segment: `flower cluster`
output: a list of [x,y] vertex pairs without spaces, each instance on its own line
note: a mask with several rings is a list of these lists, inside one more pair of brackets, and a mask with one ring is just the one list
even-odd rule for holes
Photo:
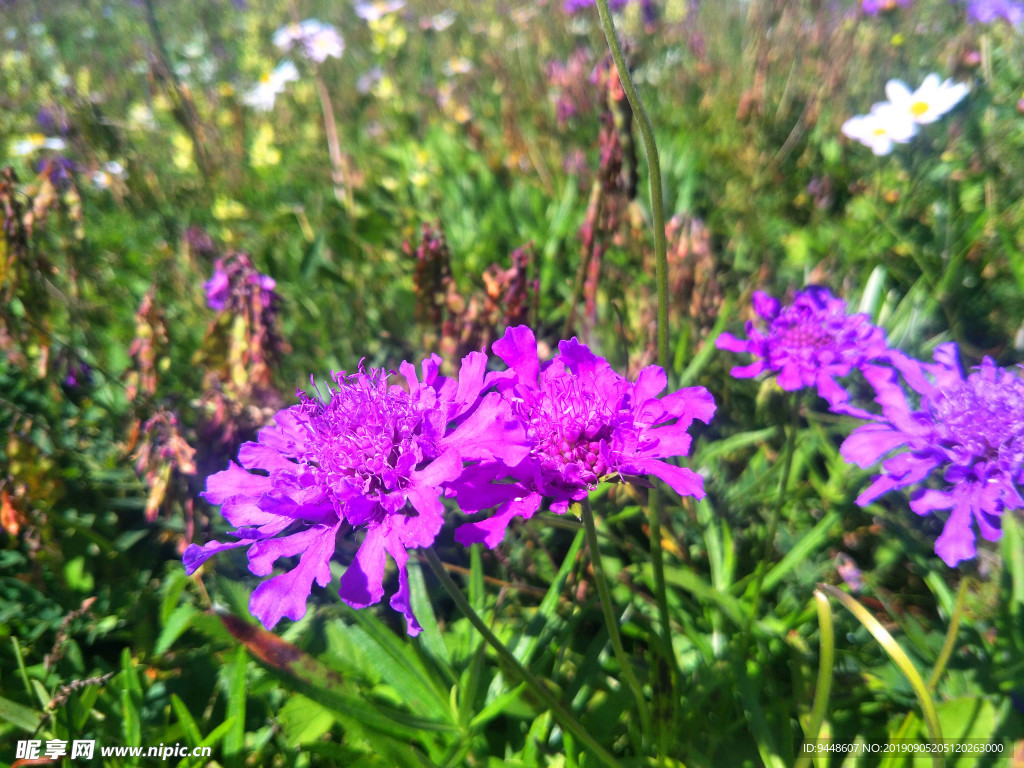
[[[952,510],[935,545],[936,553],[951,567],[976,556],[974,524],[986,540],[994,541],[1000,537],[999,517],[1006,511],[1024,507],[1020,487],[1024,482],[1024,376],[998,367],[987,357],[977,369],[965,377],[959,364],[957,344],[947,343],[935,348],[934,364],[924,364],[900,354],[891,355],[892,367],[872,367],[865,372],[876,392],[882,415],[855,430],[844,442],[840,450],[845,459],[865,469],[881,460],[882,473],[856,500],[863,507],[888,491],[920,484],[933,474],[941,479],[941,488],[921,488],[913,493],[909,507],[919,515],[947,509]],[[899,380],[918,396],[912,404]]]
[[969,0],[967,10],[967,20],[973,23],[989,24],[1001,19],[1013,26],[1020,25],[1024,20],[1024,4],[1015,0]]
[[[761,292],[754,295],[756,313],[770,324],[764,333],[748,322],[746,342],[724,333],[716,346],[732,351],[753,353],[761,359],[748,366],[734,368],[731,374],[742,379],[766,371],[777,373],[780,386],[789,391],[814,384],[835,411],[864,420],[846,439],[839,450],[844,459],[864,469],[881,462],[881,472],[856,500],[863,507],[890,491],[932,482],[930,487],[918,487],[911,496],[910,508],[919,515],[942,510],[952,510],[935,545],[936,553],[951,567],[976,556],[976,530],[988,541],[997,541],[1001,534],[1000,518],[1004,512],[1024,507],[1024,373],[1002,369],[987,357],[976,370],[965,376],[958,361],[958,347],[952,342],[936,348],[933,363],[922,363],[886,346],[883,331],[869,323],[867,315],[845,315],[845,304],[823,288],[811,288],[798,293],[793,303],[784,307]],[[858,368],[875,393],[880,415],[851,406],[848,394],[834,379]]]
[[274,34],[272,40],[275,46],[283,52],[288,52],[296,48],[307,58],[319,64],[324,62],[329,57],[340,58],[344,50],[344,40],[336,28],[329,24],[325,24],[315,19],[307,19],[303,21],[290,24],[278,29]]
[[234,540],[189,546],[183,558],[190,574],[212,556],[227,549],[247,547],[250,571],[259,576],[270,576],[278,559],[299,556],[296,566],[261,583],[251,597],[250,610],[269,629],[283,617],[302,618],[313,582],[325,587],[331,580],[330,562],[338,542],[362,536],[352,560],[341,577],[339,595],[355,609],[379,602],[384,595],[383,578],[388,554],[397,565],[399,586],[389,603],[406,618],[409,634],[421,631],[411,607],[406,567],[409,548],[431,547],[443,524],[442,496],[455,497],[468,512],[498,507],[489,519],[460,526],[455,537],[462,543],[481,541],[495,547],[513,516],[531,517],[545,497],[559,513],[601,481],[649,475],[660,478],[681,494],[703,496],[702,479],[690,470],[667,463],[665,459],[686,454],[691,440],[686,431],[695,418],[707,423],[714,411],[713,399],[703,387],[683,389],[658,400],[667,383],[665,373],[655,365],[642,370],[636,382],[626,381],[576,339],[561,343],[559,357],[541,365],[533,332],[523,326],[509,329],[493,350],[510,366],[506,372],[486,374],[487,356],[475,351],[464,357],[457,380],[439,376],[439,356],[423,361],[421,380],[410,363],[399,366],[406,386],[390,385],[388,372],[374,369],[336,375],[320,398],[299,392],[300,403],[279,412],[254,442],[245,443],[227,469],[208,477],[204,499],[220,506]]
[[218,258],[215,262],[213,275],[203,285],[208,307],[219,312],[229,308],[237,310],[245,303],[245,296],[258,286],[261,296],[261,305],[266,308],[272,306],[275,300],[276,282],[272,277],[258,273],[247,256],[236,252],[227,258]]
[[836,382],[836,378],[847,376],[855,369],[863,369],[868,362],[887,356],[888,348],[883,330],[872,324],[866,314],[847,315],[845,302],[833,296],[825,287],[811,286],[797,293],[792,303],[783,307],[779,301],[760,291],[753,293],[754,312],[768,325],[762,332],[752,320],[746,323],[746,341],[724,332],[716,342],[717,348],[733,352],[752,354],[759,359],[749,365],[732,368],[731,375],[738,378],[754,377],[764,372],[777,373],[779,386],[788,392],[815,385],[819,395],[835,407],[844,407],[850,398],[848,392]]
[[867,115],[858,115],[846,121],[841,130],[845,135],[866,145],[877,155],[888,155],[896,143],[907,143],[916,135],[920,126],[932,123],[952,109],[967,94],[968,85],[950,80],[940,81],[939,75],[932,73],[925,78],[920,87],[913,91],[900,80],[889,80],[885,89],[889,101],[876,103]]
[[460,526],[455,537],[462,544],[481,542],[493,548],[500,542],[512,517],[531,518],[546,497],[553,512],[564,513],[572,502],[582,500],[600,480],[648,476],[659,477],[680,495],[703,498],[702,478],[691,470],[666,463],[665,458],[687,455],[691,439],[687,431],[695,418],[707,424],[716,409],[711,395],[704,387],[683,388],[659,400],[656,396],[666,387],[667,377],[658,365],[642,369],[635,383],[625,379],[575,338],[559,343],[559,356],[541,365],[533,332],[526,325],[510,329],[493,346],[493,352],[510,366],[508,371],[496,377],[496,386],[525,427],[530,457],[505,471],[483,464],[469,471],[456,488],[461,508],[468,511],[498,507],[496,513],[481,521]]
[[253,593],[249,609],[269,629],[285,616],[295,620],[303,617],[313,580],[325,587],[331,580],[329,564],[340,534],[364,533],[353,560],[341,577],[339,594],[346,603],[359,609],[382,599],[386,553],[398,566],[399,588],[389,602],[406,617],[408,633],[416,635],[421,628],[410,606],[407,571],[408,548],[430,546],[441,527],[443,508],[440,499],[444,486],[459,477],[467,460],[517,461],[523,453],[517,427],[497,394],[482,396],[486,356],[475,352],[464,359],[458,381],[438,375],[440,360],[436,355],[422,363],[422,381],[411,364],[403,363],[400,370],[408,386],[389,385],[387,371],[360,368],[356,374],[337,373],[321,399],[299,392],[300,403],[277,413],[274,424],[261,430],[256,441],[242,445],[237,462],[208,479],[204,499],[222,506],[222,514],[236,529],[230,533],[236,540],[189,547],[183,556],[189,574],[218,551],[247,546],[250,569],[255,575],[268,576],[279,558],[299,556],[298,565],[262,583]]

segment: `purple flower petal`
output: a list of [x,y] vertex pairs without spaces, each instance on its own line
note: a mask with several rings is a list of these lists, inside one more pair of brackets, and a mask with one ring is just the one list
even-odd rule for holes
[[750,378],[766,371],[776,373],[778,385],[788,392],[815,385],[818,393],[832,405],[844,405],[850,396],[835,379],[848,375],[854,368],[865,369],[870,361],[886,358],[888,350],[883,331],[872,325],[865,314],[847,315],[845,302],[832,296],[828,290],[819,286],[810,286],[797,294],[791,304],[783,307],[777,300],[760,291],[753,294],[753,309],[767,327],[763,333],[750,321],[746,326],[748,339],[744,341],[729,334],[719,335],[715,347],[731,352],[752,354],[758,359],[748,366],[733,367],[731,375],[737,378]]
[[[314,580],[322,587],[330,583],[331,575],[328,563],[334,551],[337,528],[324,526],[303,533],[312,535],[298,534],[274,541],[305,545],[297,551],[292,547],[284,547],[277,551],[291,555],[302,553],[298,565],[290,571],[263,582],[254,591],[250,599],[250,612],[269,630],[284,616],[296,621],[305,616],[307,600]],[[269,550],[260,557],[272,557],[275,553]],[[250,560],[254,558],[253,551],[259,544],[250,547]]]
[[339,595],[344,602],[356,609],[367,607],[380,601],[384,594],[383,578],[386,561],[384,545],[384,533],[380,527],[373,527],[368,529],[366,536],[359,548],[353,561],[342,576],[340,582]]
[[[915,486],[932,477],[939,488],[918,488],[910,502],[910,509],[921,515],[952,509],[936,545],[936,552],[950,567],[976,555],[974,523],[985,539],[996,540],[1000,534],[1000,517],[1005,511],[1024,507],[1024,501],[1018,488],[1024,463],[1024,377],[998,367],[987,357],[978,369],[964,377],[956,345],[949,343],[937,346],[933,363],[921,363],[895,351],[888,358],[893,368],[870,366],[864,374],[876,390],[876,400],[882,407],[882,416],[853,432],[840,449],[844,458],[865,468],[900,447],[906,450],[882,461],[882,472],[856,500],[863,506],[888,491]],[[900,378],[915,398],[914,405],[900,382]]]
[[341,580],[341,597],[353,607],[363,607],[382,600],[386,550],[399,564],[399,593],[391,603],[406,616],[410,634],[420,630],[409,608],[406,548],[431,546],[442,526],[444,509],[439,497],[452,493],[467,461],[522,459],[528,452],[522,427],[498,393],[480,397],[485,381],[486,357],[474,352],[463,361],[465,384],[439,375],[440,357],[432,356],[423,362],[420,379],[411,363],[399,366],[409,388],[390,383],[387,371],[359,369],[355,374],[336,373],[332,383],[318,389],[323,401],[299,392],[300,403],[276,414],[274,424],[260,431],[258,441],[243,445],[237,461],[208,479],[205,499],[222,506],[222,514],[238,528],[232,534],[240,541],[229,544],[214,543],[187,551],[185,564],[192,569],[217,552],[232,547],[249,546],[249,568],[256,576],[269,576],[280,558],[300,556],[299,564],[289,572],[273,577],[255,590],[250,608],[268,628],[284,617],[301,618],[313,583],[327,585],[338,532],[365,531],[365,538]]

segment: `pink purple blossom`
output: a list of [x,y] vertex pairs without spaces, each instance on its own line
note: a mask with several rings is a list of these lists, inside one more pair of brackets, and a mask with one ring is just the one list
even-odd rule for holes
[[397,564],[399,586],[389,603],[406,618],[408,634],[415,635],[422,629],[411,608],[407,569],[408,549],[431,546],[443,523],[441,497],[446,485],[461,475],[464,461],[518,462],[526,453],[521,430],[497,393],[481,396],[487,359],[482,353],[472,353],[463,360],[458,380],[440,376],[437,355],[422,362],[422,380],[409,362],[399,366],[407,386],[389,385],[386,371],[360,368],[356,374],[337,373],[321,399],[299,392],[300,403],[276,413],[273,425],[260,430],[257,442],[243,443],[236,462],[208,478],[203,498],[221,506],[221,512],[234,529],[228,533],[236,540],[189,546],[183,557],[189,574],[217,552],[238,547],[248,548],[249,569],[257,576],[270,576],[278,559],[298,556],[298,564],[260,584],[252,594],[249,610],[269,629],[285,616],[298,621],[304,614],[313,582],[326,587],[331,579],[330,563],[339,537],[363,536],[354,557],[341,577],[339,595],[346,604],[358,609],[379,602],[384,595],[383,578],[388,554]]
[[[566,13],[575,13],[594,6],[596,0],[565,0],[563,7]],[[630,0],[609,0],[609,8],[613,11],[620,10],[626,6]]]
[[582,500],[599,482],[643,476],[659,477],[679,494],[703,498],[702,478],[691,470],[668,463],[666,459],[687,454],[692,437],[686,432],[695,418],[707,424],[715,411],[714,399],[704,387],[684,388],[657,399],[668,383],[663,369],[653,365],[643,369],[634,383],[623,377],[576,339],[559,342],[559,355],[544,364],[540,363],[535,336],[527,326],[512,327],[492,347],[494,353],[508,364],[508,370],[489,379],[525,427],[530,455],[505,469],[484,463],[470,468],[454,487],[463,511],[497,510],[488,518],[458,527],[455,539],[464,545],[480,541],[491,547],[498,545],[513,517],[530,518],[547,498],[552,512],[564,513],[571,503]]
[[[864,469],[880,461],[882,471],[856,501],[863,506],[892,490],[916,486],[934,477],[937,487],[918,488],[911,496],[910,507],[918,516],[941,510],[952,510],[935,545],[936,553],[951,567],[976,556],[975,529],[989,542],[1000,539],[1000,518],[1005,511],[1024,508],[1020,490],[1024,477],[1024,379],[1018,371],[1000,368],[989,358],[965,377],[962,371],[955,342],[937,346],[933,364],[922,363],[895,352],[891,357],[892,367],[869,366],[864,374],[877,392],[876,402],[882,406],[882,416],[855,430],[840,447],[843,457]],[[915,395],[909,400],[907,388]]]
[[307,19],[300,22],[289,24],[277,30],[273,36],[273,44],[283,51],[288,52],[298,47],[306,57],[317,63],[322,63],[329,57],[340,58],[344,50],[344,40],[335,27],[321,22],[316,19]]
[[849,375],[855,368],[863,368],[869,361],[884,357],[888,351],[884,331],[871,323],[867,314],[847,315],[846,302],[835,297],[825,287],[811,286],[797,293],[792,303],[784,306],[777,300],[760,291],[753,293],[753,307],[762,323],[746,322],[746,341],[724,332],[716,341],[717,348],[737,353],[753,354],[757,359],[749,365],[733,367],[731,375],[738,378],[751,378],[766,372],[777,374],[777,381],[782,390],[791,391],[813,386],[832,407],[854,412],[846,406],[850,395],[835,379]]
[[276,281],[269,276],[258,273],[252,265],[250,260],[242,254],[234,254],[225,259],[216,259],[213,275],[203,284],[208,306],[215,311],[222,311],[234,304],[241,304],[235,300],[235,293],[249,293],[255,285],[259,287],[262,297],[262,307],[269,308],[273,306],[275,298]]
[[876,15],[881,12],[885,12],[893,10],[897,7],[909,7],[912,0],[862,0],[862,8],[864,12],[870,15]]
[[967,18],[969,22],[989,24],[1002,19],[1011,25],[1016,26],[1024,22],[1024,4],[1015,0],[969,0],[967,8]]

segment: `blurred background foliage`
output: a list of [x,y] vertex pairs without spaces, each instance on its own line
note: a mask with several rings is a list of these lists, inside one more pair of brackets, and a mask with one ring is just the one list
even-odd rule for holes
[[[9,167],[0,181],[0,537],[0,761],[11,759],[17,738],[97,738],[101,744],[212,744],[220,765],[576,765],[573,741],[503,673],[467,624],[414,567],[425,635],[412,643],[396,632],[389,611],[350,611],[327,590],[314,592],[306,619],[283,628],[287,646],[242,621],[254,581],[241,559],[224,556],[202,582],[183,576],[182,548],[225,527],[197,496],[205,481],[314,375],[442,353],[447,364],[495,339],[509,323],[530,322],[545,345],[576,334],[625,372],[653,362],[654,274],[646,169],[608,63],[596,12],[567,16],[558,2],[416,1],[367,23],[349,2],[222,0],[194,3],[2,1],[0,143]],[[836,453],[846,426],[808,401],[763,596],[753,586],[779,478],[783,428],[794,405],[775,390],[728,378],[731,361],[713,353],[713,335],[748,318],[749,294],[825,283],[885,328],[893,344],[921,356],[942,340],[958,340],[968,359],[1018,363],[1024,344],[1024,115],[1024,52],[1019,28],[967,24],[960,3],[924,0],[871,17],[844,0],[767,0],[717,3],[665,0],[651,19],[631,4],[618,20],[661,149],[670,246],[672,382],[709,387],[720,409],[693,452],[709,498],[672,503],[664,532],[680,688],[673,693],[672,752],[683,765],[788,765],[794,761],[813,695],[818,639],[812,585],[859,571],[863,599],[925,670],[938,659],[961,578],[971,577],[954,655],[936,691],[947,736],[1019,740],[1024,730],[1024,573],[1019,522],[962,573],[948,571],[931,552],[937,521],[912,518],[898,496],[863,510],[852,503],[864,481]],[[540,516],[493,552],[441,550],[474,602],[529,668],[553,681],[591,731],[628,763],[634,715],[608,648],[576,521]],[[841,649],[827,727],[837,740],[877,742],[923,731],[911,689],[859,623],[837,613]],[[658,657],[643,493],[617,486],[595,501],[630,649],[640,665]],[[840,136],[842,122],[880,99],[891,76],[915,85],[930,71],[971,85],[964,104],[884,159]],[[315,68],[297,58],[300,76],[262,113],[244,98],[282,58],[270,38],[295,16],[333,23],[345,37],[345,53]],[[209,309],[203,287],[219,259],[276,281],[273,303],[241,290],[231,313]],[[333,184],[326,108],[336,117],[343,183]],[[59,138],[64,148],[17,151],[19,141]]]

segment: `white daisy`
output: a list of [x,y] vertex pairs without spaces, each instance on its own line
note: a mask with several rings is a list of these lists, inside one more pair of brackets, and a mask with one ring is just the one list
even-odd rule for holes
[[124,168],[118,161],[110,161],[103,164],[102,168],[94,172],[91,177],[94,186],[100,189],[109,189],[114,186],[117,182],[122,181],[126,178],[126,173]]
[[955,83],[950,79],[941,82],[937,74],[932,73],[927,76],[919,88],[912,92],[906,84],[899,80],[890,80],[886,85],[886,94],[892,106],[918,124],[928,124],[934,122],[949,111],[964,98],[968,91],[968,86],[963,83]]
[[299,74],[294,62],[284,60],[273,71],[264,73],[261,77],[259,83],[247,94],[243,98],[244,103],[260,111],[267,111],[272,108],[277,95],[283,92],[287,83],[298,80]]
[[47,137],[42,134],[35,133],[30,135],[24,139],[14,142],[11,146],[11,152],[12,156],[19,157],[28,155],[44,149],[59,151],[65,149],[66,145],[64,139]]
[[361,0],[355,4],[356,14],[362,19],[369,22],[378,21],[386,15],[401,9],[405,6],[404,0]]
[[876,104],[871,113],[852,117],[844,123],[841,129],[843,134],[866,145],[877,155],[888,155],[892,150],[895,143],[906,143],[917,133],[917,126],[905,113],[897,109],[892,104]]

